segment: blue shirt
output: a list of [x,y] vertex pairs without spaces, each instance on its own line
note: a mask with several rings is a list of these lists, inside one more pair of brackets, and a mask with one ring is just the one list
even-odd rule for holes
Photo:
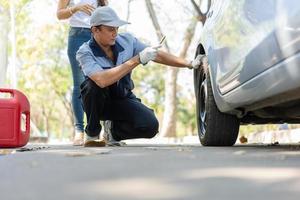
[[[112,50],[114,55],[114,61],[110,60],[102,49],[97,43],[92,36],[92,39],[82,45],[77,52],[76,58],[80,65],[85,76],[89,77],[97,72],[115,67],[125,62],[135,56],[140,52],[146,48],[146,45],[142,43],[134,37],[128,33],[124,33],[118,35],[116,39],[115,45],[112,46]],[[112,98],[124,98],[129,97],[132,93],[131,91],[134,87],[133,81],[131,79],[131,72],[128,73],[118,81],[110,86],[109,87],[110,93]]]
[[128,33],[122,33],[117,36],[115,45],[112,48],[114,55],[115,59],[115,63],[109,59],[101,48],[96,42],[93,38],[87,42],[82,45],[77,52],[76,58],[80,65],[85,76],[89,77],[95,73],[100,71],[114,67],[119,65],[125,62],[135,56],[140,52],[146,48],[147,46],[139,41],[139,40]]

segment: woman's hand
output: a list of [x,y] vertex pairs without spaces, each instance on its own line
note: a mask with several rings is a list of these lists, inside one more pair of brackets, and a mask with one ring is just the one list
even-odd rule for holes
[[70,8],[73,13],[80,11],[86,13],[86,14],[91,15],[92,13],[95,9],[95,7],[89,4],[78,4],[80,5],[75,5],[75,6]]
[[73,14],[79,11],[86,13],[87,15],[91,15],[91,14],[95,9],[95,7],[89,4],[78,4],[71,7],[68,7],[70,0],[60,0],[58,1],[57,14],[57,18],[61,20],[70,18]]

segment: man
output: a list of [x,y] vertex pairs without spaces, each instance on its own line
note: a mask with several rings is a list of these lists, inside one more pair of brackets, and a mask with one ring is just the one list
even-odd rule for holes
[[[152,110],[145,106],[141,102],[132,92],[134,85],[131,79],[131,71],[141,64],[146,65],[149,61],[153,61],[171,66],[186,68],[197,68],[201,63],[200,58],[196,58],[192,63],[185,60],[162,51],[158,50],[159,47],[148,47],[137,39],[128,33],[118,34],[118,27],[129,23],[120,19],[111,7],[105,6],[96,9],[92,15],[90,21],[92,36],[91,40],[83,44],[77,53],[77,58],[87,79],[81,84],[81,94],[84,108],[87,118],[87,125],[85,129],[87,136],[84,146],[89,147],[111,145],[122,145],[119,141],[127,139],[140,138],[151,138],[155,136],[158,131],[159,124]],[[104,124],[104,140],[98,140],[101,129],[100,120],[106,120]]]

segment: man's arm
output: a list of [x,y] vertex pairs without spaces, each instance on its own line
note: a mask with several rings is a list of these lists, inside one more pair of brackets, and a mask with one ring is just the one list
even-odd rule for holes
[[162,51],[158,51],[158,53],[156,59],[154,61],[158,63],[170,66],[185,68],[190,68],[192,67],[191,62],[188,61],[182,58],[178,57],[166,52]]
[[111,69],[101,71],[93,73],[90,77],[99,87],[104,88],[111,85],[119,80],[131,71],[137,66],[140,64],[138,56],[135,56],[124,63]]

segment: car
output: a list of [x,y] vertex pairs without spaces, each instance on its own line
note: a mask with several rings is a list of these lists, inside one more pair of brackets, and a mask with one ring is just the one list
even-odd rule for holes
[[199,44],[196,51],[196,55],[203,54],[207,60],[199,69],[194,70],[194,84],[196,100],[196,110],[199,140],[203,146],[231,146],[235,144],[238,134],[240,125],[252,124],[281,123],[300,123],[300,5],[298,0],[212,0],[206,16],[206,20],[203,27]]

